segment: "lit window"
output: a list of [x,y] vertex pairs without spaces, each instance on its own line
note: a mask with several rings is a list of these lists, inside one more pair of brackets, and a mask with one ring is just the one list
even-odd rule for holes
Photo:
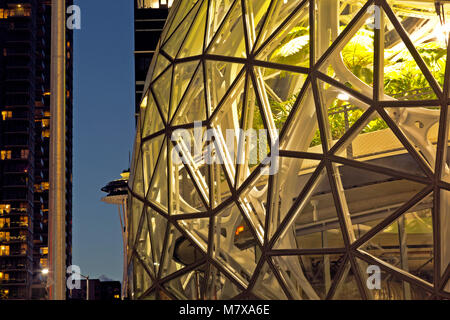
[[8,10],[4,9],[0,9],[0,19],[7,19],[8,17]]
[[50,130],[48,129],[46,129],[42,131],[42,137],[44,137],[49,138],[50,136]]
[[40,264],[42,268],[47,268],[48,266],[48,259],[44,258],[41,258],[40,260]]
[[9,256],[10,254],[10,250],[9,246],[0,246],[0,256]]
[[10,232],[0,232],[0,241],[10,241]]
[[11,8],[9,11],[9,16],[14,17],[12,16],[21,17],[27,17],[31,15],[31,8],[27,6],[25,6],[21,4],[17,4],[17,5],[13,7],[9,7]]
[[3,150],[0,152],[0,156],[1,160],[5,160],[10,159],[12,158],[12,154],[11,150]]
[[48,253],[48,247],[43,247],[39,249],[41,250],[40,251],[41,255],[47,255]]
[[239,226],[236,231],[236,235],[238,235],[244,231],[245,230],[244,226]]
[[4,228],[8,228],[10,225],[10,219],[8,218],[0,218],[0,229]]
[[12,111],[2,111],[2,117],[4,121],[7,119],[13,118],[12,117]]
[[120,295],[117,294],[115,295],[114,296],[115,299],[120,299]]
[[28,226],[28,217],[21,216],[20,219],[20,225],[23,226]]
[[28,149],[24,149],[22,150],[21,151],[21,159],[28,159],[29,154],[29,150]]
[[11,206],[8,204],[0,204],[0,214],[9,214],[11,210]]

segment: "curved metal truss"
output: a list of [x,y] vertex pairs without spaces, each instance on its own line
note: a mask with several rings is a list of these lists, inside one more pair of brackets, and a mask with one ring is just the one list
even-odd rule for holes
[[129,187],[129,291],[133,299],[429,299],[449,297],[450,255],[450,183],[448,154],[450,65],[447,52],[448,30],[443,22],[449,8],[426,1],[413,1],[265,0],[181,0],[174,3],[148,74],[140,115]]

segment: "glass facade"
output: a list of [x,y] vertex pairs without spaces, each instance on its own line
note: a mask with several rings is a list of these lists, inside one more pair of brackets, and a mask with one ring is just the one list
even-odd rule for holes
[[450,63],[448,57],[450,5],[437,5],[427,1],[253,0],[181,0],[174,2],[148,73],[140,109],[129,188],[128,253],[129,296],[135,299],[390,299],[397,300],[450,298],[450,237],[449,105]]

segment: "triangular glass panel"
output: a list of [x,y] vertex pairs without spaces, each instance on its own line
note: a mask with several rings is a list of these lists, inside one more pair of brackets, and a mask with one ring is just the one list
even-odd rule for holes
[[[373,96],[374,58],[374,27],[369,18],[365,23],[361,23],[362,20],[374,15],[374,10],[373,6],[367,9],[365,13],[359,19],[360,23],[355,24],[353,28],[347,30],[348,34],[334,49],[334,50],[322,64],[319,69],[323,73],[349,87],[356,91],[361,93],[370,98]],[[346,18],[340,21],[341,26],[338,31],[337,25],[327,26],[331,22],[326,22],[328,17],[323,16],[324,21],[323,25],[317,24],[316,33],[324,38],[317,42],[316,49],[317,59],[324,53],[347,25]],[[350,15],[341,15],[341,17],[355,15],[361,8],[357,5],[352,5],[342,4],[346,7],[345,12]],[[319,20],[321,11],[327,12],[329,9],[332,13],[334,8],[328,8],[328,4],[324,4],[319,5]],[[323,40],[330,37],[330,43]],[[339,4],[335,3],[332,6]]]
[[256,66],[255,71],[256,78],[261,80],[264,85],[262,94],[266,96],[270,104],[271,109],[274,121],[277,129],[281,130],[289,115],[297,99],[298,95],[302,88],[306,79],[306,75],[292,72],[267,68],[257,67]]
[[216,34],[211,43],[208,51],[210,54],[235,57],[246,58],[246,53],[245,36],[243,24],[241,1],[235,1],[233,7],[227,17],[224,21],[220,29]]
[[434,283],[434,269],[433,224],[432,214],[433,206],[433,197],[429,196],[400,217],[394,222],[373,237],[361,247],[364,251],[393,266],[403,270],[432,284]]
[[[374,66],[374,30],[366,25],[359,29],[356,33],[343,48],[341,53],[343,61],[339,60],[355,76],[361,81],[370,86],[373,86]],[[336,63],[335,73],[339,75],[340,69]]]
[[279,225],[293,205],[296,198],[303,189],[311,177],[320,162],[316,160],[284,157],[278,157],[278,171],[273,175],[271,191],[273,192],[269,196],[271,197],[270,206],[270,213],[269,217],[270,221],[269,225],[267,226],[268,230],[269,238],[271,238]]
[[186,17],[181,23],[178,28],[167,40],[163,45],[162,50],[172,57],[175,58],[180,50],[181,47],[186,37],[189,30],[190,30],[194,20],[201,5],[202,4],[197,4],[189,13]]
[[247,32],[249,39],[249,43],[250,47],[249,51],[251,51],[253,47],[256,43],[257,37],[264,25],[264,22],[266,19],[271,2],[272,1],[256,1],[258,2],[246,0],[245,3],[245,9],[247,14],[246,18],[247,28]]
[[329,149],[330,148],[343,137],[346,132],[351,128],[370,106],[357,98],[340,89],[319,80],[317,84],[318,86],[321,102],[321,106],[324,113],[326,112],[327,119],[325,121],[325,127],[328,132],[325,134],[328,138]]
[[164,237],[166,233],[167,225],[167,219],[147,206],[146,211],[148,226],[148,230],[152,252],[151,256],[152,258],[152,266],[156,276],[159,272],[159,268],[161,264],[162,254],[163,253]]
[[265,125],[265,120],[259,100],[250,79],[248,81],[245,99],[246,99],[245,108],[241,110],[237,110],[241,129],[236,137],[237,141],[236,176],[236,188],[239,188],[250,175],[258,166],[269,155],[271,150],[270,141],[270,134]]
[[161,54],[159,54],[157,58],[157,61],[153,72],[152,79],[153,80],[154,80],[169,66],[170,62],[170,61]]
[[132,191],[139,196],[144,197],[145,197],[144,190],[144,182],[142,164],[143,166],[142,159],[142,151],[141,153],[140,151],[138,156],[137,161],[134,166],[134,169],[132,173],[133,179],[132,183],[133,183],[132,187]]
[[[339,248],[343,248],[343,239],[340,222],[337,212],[329,180],[324,168],[310,192],[310,196],[304,199],[300,204],[296,212],[293,226],[284,231],[274,245],[274,249],[285,249],[300,248],[304,249]],[[286,192],[289,197],[284,201],[280,202],[281,206],[279,209],[280,214],[284,217],[290,210],[302,190],[298,189],[296,193],[290,192],[288,187],[285,192],[281,193],[282,198]],[[309,181],[310,173],[303,177],[299,175],[299,183],[305,185]],[[278,219],[271,222],[278,226],[282,220]],[[273,218],[277,218],[276,214]]]
[[280,150],[305,152],[316,153],[323,153],[321,138],[314,99],[312,90],[310,84],[305,91],[295,110],[290,111],[283,128],[280,139]]
[[[392,273],[387,272],[386,270],[382,269],[375,265],[371,265],[370,268],[363,278],[364,282],[371,286],[370,295],[371,293],[371,299],[376,300],[428,300],[432,295],[432,293],[407,281],[401,279]],[[357,262],[368,264],[357,258]],[[379,279],[375,280],[374,275],[379,276]]]
[[205,94],[204,85],[203,68],[201,64],[195,74],[189,86],[186,91],[180,104],[179,105],[177,110],[171,110],[172,113],[176,111],[176,113],[172,121],[172,126],[181,125],[191,123],[198,121],[206,121],[206,109]]
[[[266,44],[256,58],[258,60],[280,64],[303,67],[309,67],[310,38],[309,25],[309,4],[307,3],[302,9],[298,11],[284,27],[284,28],[277,33],[270,42]],[[268,19],[270,20],[275,19],[282,21],[278,16],[274,16]],[[274,7],[283,7],[280,3]],[[290,1],[291,5],[295,1]],[[289,6],[287,2],[284,6]]]
[[236,1],[230,0],[218,0],[210,2],[209,12],[208,23],[207,46],[208,45],[216,33],[219,28],[222,24],[225,17],[229,12],[232,5]]
[[180,30],[182,30],[180,26],[181,23],[185,20],[191,17],[193,11],[194,11],[199,7],[195,8],[193,7],[197,4],[198,0],[191,0],[193,1],[181,2],[180,2],[178,7],[176,8],[175,15],[172,20],[171,23],[170,28],[169,28],[164,40],[168,42],[168,38],[170,38],[175,29]]
[[339,176],[342,184],[340,189],[344,191],[345,202],[345,206],[350,214],[355,239],[358,239],[407,202],[418,193],[425,188],[425,185],[416,182],[371,171],[361,169],[346,165],[335,165],[334,169]]
[[242,292],[228,276],[211,264],[208,278],[207,283],[205,297],[206,300],[229,300],[237,296]]
[[133,291],[135,299],[139,299],[151,286],[153,282],[147,271],[136,256],[134,256],[133,261],[134,259],[133,273],[134,291]]
[[201,8],[198,12],[194,22],[187,36],[179,53],[177,58],[183,58],[192,56],[201,55],[203,51],[204,40],[205,34],[205,27],[206,19],[207,15],[208,1],[204,1]]
[[[209,105],[211,109],[208,114],[210,116],[217,107],[224,97],[236,79],[242,69],[244,65],[243,64],[233,63],[222,61],[206,60],[207,91],[209,101],[210,101]],[[243,81],[239,81],[240,85],[243,86]],[[234,89],[239,91],[241,89]],[[231,96],[235,96],[232,93]]]
[[153,84],[153,89],[155,96],[156,102],[157,102],[164,117],[164,120],[167,121],[169,110],[170,94],[168,94],[171,90],[172,86],[173,66],[172,66],[164,72]]
[[[448,23],[446,23],[450,17],[450,12],[445,4],[433,4],[417,6],[405,3],[391,4],[391,8],[396,15],[398,20],[409,36],[418,52],[438,83],[443,87],[445,76],[444,77],[447,57],[448,35]],[[385,35],[386,34],[385,48],[389,50],[397,51],[405,46],[390,20],[387,20]],[[437,9],[439,5],[439,14],[437,14]]]
[[175,66],[173,78],[173,84],[171,96],[170,110],[169,115],[169,119],[172,119],[172,117],[176,111],[181,100],[184,96],[187,88],[193,81],[194,72],[199,70],[199,61],[191,61],[184,63],[176,64]]
[[295,300],[325,300],[335,279],[338,272],[343,264],[344,258],[342,254],[328,255],[317,254],[315,255],[291,256],[277,256],[272,258],[274,262],[281,274],[289,291]]
[[337,155],[345,157],[349,159],[403,172],[408,174],[412,174],[422,176],[427,176],[416,159],[406,150],[404,146],[380,115],[376,112],[371,114],[362,130],[359,130],[359,134],[355,134],[339,146],[336,152]]
[[252,291],[253,293],[266,300],[287,300],[287,297],[275,275],[267,262],[265,262],[260,271]]
[[[308,4],[304,5],[300,2],[296,0],[285,0],[281,1],[273,2],[266,12],[265,12],[267,5],[261,5],[258,9],[259,17],[263,11],[267,16],[267,18],[262,18],[254,24],[256,32],[258,37],[255,49],[259,49],[277,30],[283,23],[285,23],[284,27],[278,35],[278,37],[283,34],[288,35],[291,31],[295,31],[299,21],[304,20],[301,18],[308,18],[308,10],[302,9],[299,10],[300,16],[297,14],[295,18],[291,19],[286,24],[285,22],[291,13],[299,7],[307,8]],[[276,47],[275,41],[271,43]],[[308,28],[308,25],[303,26]],[[274,39],[278,38],[276,35]],[[268,51],[273,51],[273,49]]]
[[143,174],[145,194],[147,195],[149,186],[151,181],[153,177],[155,167],[161,153],[161,148],[163,144],[164,135],[160,135],[150,140],[146,141],[142,144],[143,162]]
[[149,92],[146,108],[145,110],[141,111],[141,116],[144,116],[144,119],[142,127],[142,137],[143,139],[151,135],[164,129],[164,125],[152,94]]
[[[304,299],[310,299],[314,297],[314,293],[322,300],[326,299],[333,283],[336,279],[336,276],[343,264],[344,260],[344,256],[340,254],[322,254],[318,255],[303,255],[295,258],[299,260],[301,267],[301,272],[292,270],[291,275],[292,278],[297,278],[296,281],[298,289],[298,294]],[[278,259],[284,259],[288,257],[278,257]]]
[[244,287],[247,286],[253,274],[260,255],[258,244],[251,231],[245,222],[238,207],[234,203],[224,209],[214,217],[214,245],[212,255],[213,259],[217,262]]
[[424,158],[432,169],[434,168],[436,161],[436,154],[439,130],[440,112],[440,107],[424,107],[422,108],[386,108],[385,110],[408,140]]
[[196,247],[193,246],[191,242],[185,240],[187,239],[181,238],[184,240],[179,240],[179,244],[175,252],[177,259],[185,265],[189,265],[196,262],[203,257],[203,253],[208,253],[208,244],[209,226],[210,218],[208,217],[206,218],[192,219],[178,220],[178,224],[185,232],[190,238],[193,243],[197,244],[197,246],[201,248],[202,252]]
[[131,210],[130,218],[128,220],[128,234],[129,232],[128,241],[128,245],[130,248],[134,248],[138,231],[139,225],[142,219],[144,204],[136,198],[132,197],[131,199],[131,203],[129,203]]
[[[176,257],[182,256],[179,250],[181,245],[185,249],[186,249],[188,253],[192,252],[190,244],[193,246],[190,241],[190,240],[180,233],[178,229],[172,224],[168,224],[168,225],[165,237],[166,243],[165,243],[162,256],[163,256],[163,261],[160,267],[160,277],[164,278],[184,268],[185,266],[182,262],[187,263],[187,257],[183,262]],[[185,240],[188,244],[183,243]]]
[[232,196],[230,186],[228,182],[228,177],[223,169],[223,165],[219,163],[220,161],[213,163],[210,167],[212,187],[212,208],[214,209]]
[[[349,2],[345,0],[340,0],[339,2],[339,6],[338,10],[339,14],[339,33],[341,33],[350,22],[361,9],[362,8],[364,3],[358,2]],[[373,24],[373,17],[366,22],[372,22]],[[323,4],[324,7],[327,4]]]
[[203,134],[206,129],[201,127],[198,129],[184,131],[185,135],[177,137],[173,136],[172,138],[174,145],[171,149],[171,160],[172,164],[171,173],[172,206],[173,214],[180,214],[206,212],[209,205],[209,182],[208,177],[209,171],[205,160],[205,156],[203,151],[204,147]]
[[189,271],[182,275],[174,279],[170,280],[163,285],[166,290],[175,297],[179,300],[202,300],[202,285],[205,275],[206,265],[202,265],[193,270]]
[[161,209],[167,211],[168,205],[168,174],[167,141],[165,141],[162,146],[157,165],[152,178],[150,182],[150,189],[147,196],[147,200],[161,207]]
[[[385,94],[398,100],[425,100],[438,99],[432,87],[398,33],[394,27],[385,35],[384,66],[384,88]],[[437,80],[443,81],[443,76],[445,71],[436,70],[435,76],[442,78]],[[386,16],[386,21],[390,21]]]
[[[143,214],[140,223],[140,228],[139,226],[140,231],[138,236],[136,240],[135,250],[141,262],[146,266],[147,270],[151,275],[151,276],[155,278],[155,266],[154,266],[152,242],[151,240],[149,226],[147,218],[147,214]],[[144,208],[144,212],[146,211]]]
[[244,214],[250,222],[252,227],[256,234],[261,244],[263,244],[264,240],[266,216],[267,194],[268,183],[269,177],[268,173],[262,172],[254,177],[242,192],[239,197],[239,203]]
[[335,300],[362,300],[361,293],[358,286],[356,277],[355,272],[351,266],[349,261],[347,261],[345,266],[343,266],[344,270],[342,277],[337,285],[334,293],[332,299]]
[[235,183],[236,173],[236,167],[238,155],[239,136],[241,131],[241,119],[242,111],[245,99],[245,92],[246,84],[245,77],[242,77],[237,85],[230,91],[219,109],[216,109],[211,120],[211,125],[214,130],[214,149],[220,161],[224,164],[226,172],[233,184]]

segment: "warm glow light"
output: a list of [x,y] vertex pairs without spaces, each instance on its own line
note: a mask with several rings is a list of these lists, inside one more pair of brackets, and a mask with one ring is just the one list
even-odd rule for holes
[[146,95],[141,103],[141,108],[145,108],[147,107],[148,99],[148,95]]
[[238,235],[244,231],[244,229],[245,231],[244,226],[239,226],[236,231],[236,235]]
[[47,275],[49,273],[49,269],[47,268],[46,268],[42,270],[42,274],[45,275]]
[[446,43],[448,40],[448,39],[450,32],[450,22],[447,23],[443,25],[439,23],[437,24],[435,29],[434,30],[433,35],[438,41],[442,43]]
[[337,99],[344,101],[348,101],[350,98],[347,94],[343,93],[339,93],[341,94],[338,94]]

